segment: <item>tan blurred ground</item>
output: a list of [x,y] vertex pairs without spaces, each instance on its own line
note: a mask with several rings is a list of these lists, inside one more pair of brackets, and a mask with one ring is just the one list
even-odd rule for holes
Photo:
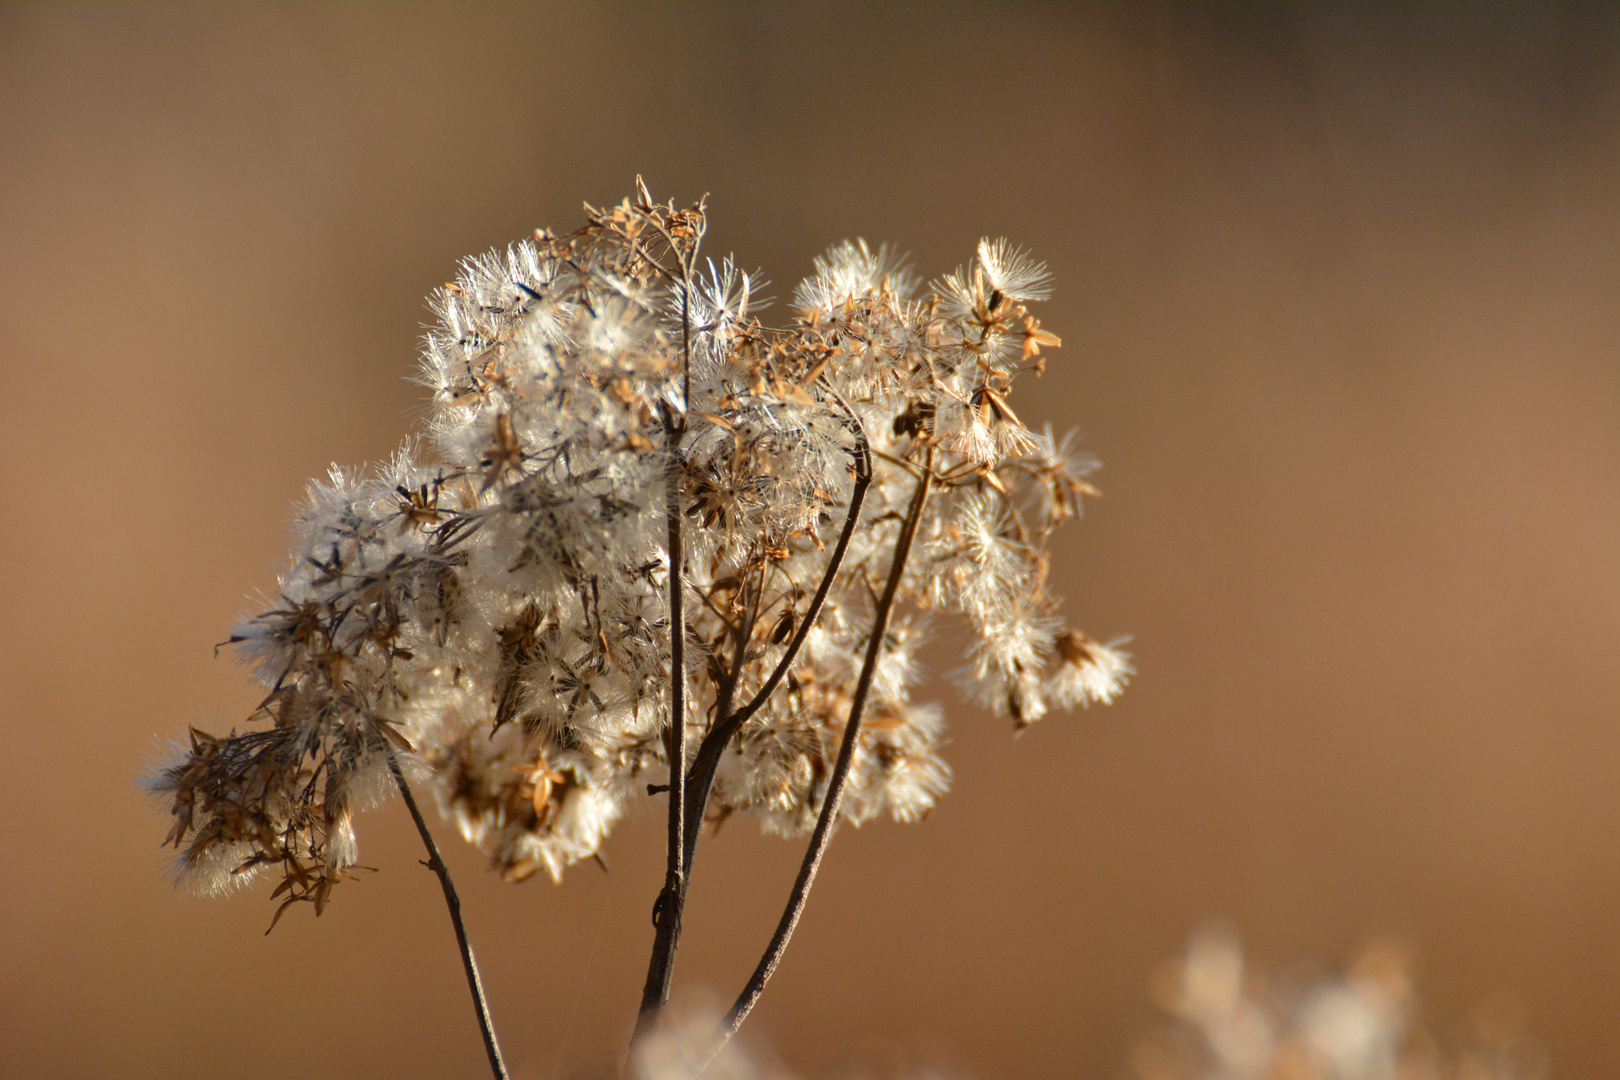
[[[917,5],[824,7],[6,7],[0,11],[0,429],[9,478],[0,509],[0,713],[7,756],[0,791],[0,1073],[7,1077],[472,1076],[483,1070],[446,923],[397,805],[365,821],[363,853],[382,872],[342,892],[320,922],[297,910],[267,939],[263,891],[222,902],[175,898],[158,871],[164,822],[132,785],[156,738],[237,722],[256,701],[241,671],[210,653],[252,590],[272,584],[289,504],[330,459],[353,463],[390,452],[421,406],[409,374],[426,295],[460,258],[623,195],[639,171],[659,195],[711,196],[710,250],[763,268],[784,297],[821,248],[848,235],[897,242],[931,276],[966,260],[980,234],[1007,235],[1050,261],[1059,290],[1042,317],[1066,342],[1042,383],[1014,403],[1026,420],[1083,425],[1106,495],[1075,530],[1058,569],[1076,621],[1097,636],[1133,632],[1142,675],[1117,707],[1047,721],[1021,738],[956,707],[957,790],[925,825],[841,834],[793,950],[752,1024],[795,1069],[827,1077],[843,1063],[929,1064],[981,1078],[1116,1077],[1150,1012],[1148,973],[1211,917],[1233,925],[1263,960],[1333,962],[1370,934],[1396,934],[1416,949],[1434,1027],[1445,1034],[1488,991],[1513,988],[1562,1077],[1620,1076],[1620,18],[1613,7],[1345,9]],[[460,848],[455,862],[512,1064],[525,1078],[578,1074],[613,1059],[628,1032],[648,945],[661,825],[649,812],[612,840],[613,873],[503,887]],[[677,980],[732,993],[765,940],[797,850],[737,826],[704,849]]]

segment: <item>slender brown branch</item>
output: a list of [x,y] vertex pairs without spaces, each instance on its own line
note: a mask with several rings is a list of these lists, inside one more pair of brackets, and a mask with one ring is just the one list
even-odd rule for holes
[[700,745],[693,762],[688,788],[687,833],[685,839],[684,872],[689,878],[703,820],[703,812],[712,789],[720,758],[735,733],[770,697],[790,669],[813,626],[838,573],[859,518],[866,492],[872,480],[871,454],[864,432],[851,411],[850,416],[857,443],[855,454],[856,475],[846,519],[817,589],[787,648],[766,681],[747,704],[729,715],[723,710],[717,711],[715,723]]
[[666,738],[666,751],[670,766],[666,880],[653,909],[655,938],[632,1046],[649,1034],[656,1026],[669,997],[675,952],[678,946],[685,895],[683,847],[686,802],[685,733],[685,624],[683,608],[683,569],[681,527],[674,446],[678,438],[672,418],[667,423],[671,449],[667,497],[669,560],[669,599],[671,647],[671,712]]
[[[653,907],[655,938],[631,1044],[633,1049],[656,1028],[669,996],[685,901],[684,847],[686,800],[686,698],[684,591],[684,549],[680,500],[680,443],[690,402],[682,399],[679,415],[672,405],[665,408],[664,423],[668,457],[665,468],[668,563],[668,602],[670,643],[670,716],[666,739],[666,754],[669,764],[667,862],[665,883]],[[681,258],[683,363],[690,369],[690,260]]]
[[873,625],[840,748],[818,819],[785,909],[773,937],[749,981],[723,1023],[705,1069],[747,1017],[776,968],[800,917],[836,823],[846,781],[852,764],[866,702],[897,593],[914,540],[929,489],[932,470],[931,457],[921,477],[896,544],[887,581],[874,615]]
[[490,1068],[496,1080],[508,1080],[508,1075],[494,1029],[481,979],[462,919],[460,900],[438,848],[399,765],[394,752],[389,749],[389,767],[429,856],[425,865],[438,876],[452,923]]
[[732,731],[745,722],[768,700],[795,660],[799,650],[812,628],[841,565],[872,478],[872,452],[858,419],[840,398],[840,403],[848,416],[851,429],[857,440],[854,454],[856,470],[849,511],[825,573],[798,629],[777,665],[755,696],[731,718]]

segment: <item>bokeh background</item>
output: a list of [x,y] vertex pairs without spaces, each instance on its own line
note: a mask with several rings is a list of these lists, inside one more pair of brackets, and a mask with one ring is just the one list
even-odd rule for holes
[[[210,650],[279,565],[288,510],[310,475],[388,454],[422,410],[410,375],[428,293],[470,255],[626,195],[639,172],[659,196],[710,197],[709,250],[764,269],[784,299],[817,252],[850,235],[899,244],[929,277],[956,267],[982,234],[1010,236],[1050,262],[1058,292],[1041,314],[1065,346],[1013,403],[1027,421],[1082,427],[1105,494],[1063,541],[1057,573],[1075,621],[1096,636],[1132,633],[1141,675],[1116,706],[1047,720],[1023,735],[953,704],[957,789],[924,825],[843,832],[752,1032],[805,1075],[924,1066],[975,1078],[1119,1077],[1153,1013],[1149,974],[1212,918],[1235,929],[1263,964],[1334,964],[1370,936],[1396,936],[1414,951],[1429,1025],[1444,1037],[1488,994],[1514,993],[1559,1077],[1620,1076],[1620,7],[1500,5],[1119,5],[5,6],[0,12],[0,435],[9,480],[0,507],[0,853],[0,1073],[8,1077],[482,1076],[484,1068],[439,895],[398,803],[363,821],[362,855],[381,872],[341,891],[320,921],[298,908],[268,938],[265,890],[218,901],[175,896],[161,874],[164,820],[134,786],[158,739],[239,722],[257,701],[242,671]],[[506,887],[447,836],[511,1064],[521,1077],[578,1077],[613,1065],[631,1026],[660,872],[661,818],[647,810],[610,842],[612,869]],[[799,850],[736,824],[704,849],[677,981],[734,994],[766,940]]]

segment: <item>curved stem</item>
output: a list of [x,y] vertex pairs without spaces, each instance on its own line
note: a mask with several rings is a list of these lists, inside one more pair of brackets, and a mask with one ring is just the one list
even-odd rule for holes
[[400,767],[394,751],[390,748],[388,752],[389,767],[429,856],[425,865],[438,876],[455,933],[470,993],[472,997],[486,1053],[493,1076],[498,1080],[508,1080],[508,1075],[494,1029],[481,979],[462,919],[460,901],[446,866]]
[[866,492],[872,480],[872,461],[864,432],[852,416],[857,442],[855,457],[856,476],[845,521],[822,578],[796,631],[779,661],[759,690],[747,704],[729,715],[721,715],[700,745],[694,759],[687,788],[688,806],[683,870],[690,875],[703,817],[721,756],[735,733],[769,699],[795,661],[804,642],[813,627],[840,568],[860,515]]
[[834,829],[859,734],[864,709],[899,586],[910,553],[930,484],[932,465],[931,457],[920,479],[894,551],[888,578],[874,615],[874,621],[838,755],[819,816],[787,904],[770,943],[747,984],[724,1021],[705,1069],[745,1020],[777,966],[804,909],[807,897]]

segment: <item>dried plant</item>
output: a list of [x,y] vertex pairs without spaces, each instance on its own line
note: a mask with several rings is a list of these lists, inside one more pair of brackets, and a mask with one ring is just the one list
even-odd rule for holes
[[[1194,937],[1182,958],[1164,968],[1156,979],[1155,996],[1167,1019],[1135,1044],[1128,1073],[1142,1080],[1545,1080],[1548,1070],[1546,1049],[1526,1028],[1523,1006],[1511,994],[1492,994],[1473,1007],[1453,1039],[1439,1040],[1421,1021],[1422,1007],[1405,950],[1389,941],[1368,945],[1340,971],[1292,976],[1254,971],[1235,936],[1212,929]],[[685,1080],[710,1057],[715,1016],[699,1001],[673,1010],[659,1037],[648,1040],[642,1063],[645,1080]],[[745,1049],[734,1040],[708,1067],[708,1080],[797,1080],[757,1038]],[[924,1067],[870,1071],[846,1064],[835,1074],[847,1080],[882,1076],[903,1080],[942,1080],[946,1074]]]
[[924,289],[889,251],[846,242],[816,261],[783,328],[761,321],[757,276],[700,258],[705,207],[655,203],[638,181],[638,194],[566,236],[542,231],[507,251],[473,259],[431,300],[439,322],[425,340],[421,379],[434,393],[425,436],[366,474],[337,470],[311,488],[277,592],[229,638],[269,690],[245,733],[217,737],[196,731],[149,783],[172,807],[180,882],[217,892],[271,870],[282,907],[307,900],[318,913],[358,859],[352,814],[394,788],[405,797],[446,891],[495,1074],[503,1072],[451,884],[406,780],[427,784],[444,813],[510,882],[593,858],[631,801],[650,795],[668,800],[668,862],[637,1038],[651,1033],[667,1000],[686,892],[703,826],[743,813],[780,834],[812,837],[778,931],[718,1040],[740,1024],[781,955],[837,821],[920,820],[949,786],[938,707],[913,702],[917,651],[933,623],[961,626],[968,643],[960,680],[973,700],[1024,728],[1054,708],[1111,701],[1131,672],[1125,653],[1066,627],[1048,590],[1048,545],[1056,527],[1078,515],[1094,462],[1021,422],[1008,403],[1014,382],[1059,343],[1027,306],[1047,296],[1046,269],[1004,242],[981,243],[974,264]]
[[1546,1074],[1545,1051],[1524,1031],[1522,1011],[1511,998],[1498,995],[1476,1006],[1456,1047],[1448,1050],[1415,1020],[1416,1004],[1408,959],[1400,947],[1385,942],[1364,948],[1342,973],[1325,978],[1298,981],[1260,975],[1247,968],[1238,940],[1225,932],[1207,931],[1193,939],[1184,958],[1165,973],[1156,995],[1172,1022],[1137,1047],[1132,1065],[1140,1080],[1541,1080]]

